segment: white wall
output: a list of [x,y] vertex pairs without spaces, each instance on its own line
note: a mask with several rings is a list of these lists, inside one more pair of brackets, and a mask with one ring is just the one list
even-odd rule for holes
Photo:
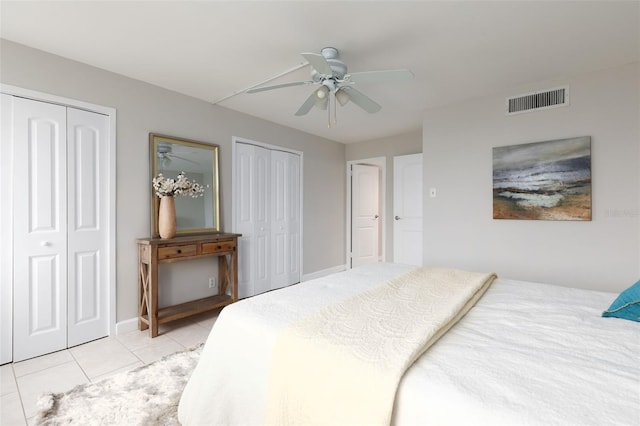
[[[281,126],[129,78],[8,41],[0,39],[0,82],[14,86],[115,108],[117,112],[117,227],[116,236],[117,278],[117,322],[137,317],[137,253],[135,238],[150,236],[151,185],[149,171],[148,134],[152,132],[218,144],[220,148],[221,228],[226,231],[231,224],[231,139],[236,136],[290,148],[304,153],[304,273],[307,274],[344,264],[344,250],[345,206],[344,145]],[[209,291],[207,277],[213,274],[211,262],[201,260],[194,262],[177,262],[174,268],[162,267],[168,271],[160,283],[162,295],[160,299],[161,306],[200,296]]]
[[[496,272],[504,277],[616,292],[629,286],[640,278],[640,143],[639,69],[637,64],[571,78],[537,83],[513,89],[507,93],[426,111],[423,124],[424,188],[437,187],[437,198],[424,197],[424,263]],[[492,220],[492,147],[566,138],[576,136],[592,136],[592,222],[504,220]],[[506,117],[504,111],[505,97],[565,85],[570,85],[571,106]]]

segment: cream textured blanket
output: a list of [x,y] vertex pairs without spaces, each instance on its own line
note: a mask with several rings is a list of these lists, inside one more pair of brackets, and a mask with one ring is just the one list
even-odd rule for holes
[[265,424],[296,425],[390,425],[396,389],[404,373],[421,354],[464,315],[484,293],[496,275],[440,268],[419,268],[406,273],[385,283],[346,300],[326,307],[292,324],[281,334],[276,342],[268,391]]

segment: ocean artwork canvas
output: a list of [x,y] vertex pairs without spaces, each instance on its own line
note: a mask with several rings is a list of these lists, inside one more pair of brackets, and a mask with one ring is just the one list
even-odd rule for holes
[[565,220],[591,221],[591,136],[573,138],[499,147],[493,148],[493,219]]

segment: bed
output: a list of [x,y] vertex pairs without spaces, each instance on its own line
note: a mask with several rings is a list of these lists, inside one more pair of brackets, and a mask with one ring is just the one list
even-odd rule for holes
[[[398,425],[640,425],[640,323],[601,316],[616,294],[496,278],[484,294],[464,316],[411,364],[397,385],[390,424]],[[287,419],[265,422],[275,360],[272,356],[279,338],[291,325],[324,308],[349,300],[413,269],[406,265],[380,263],[354,269],[240,301],[225,308],[212,329],[199,362],[183,393],[178,412],[182,425],[259,425],[267,423],[289,424]],[[361,402],[369,389],[362,389],[362,393],[352,394],[346,399]],[[310,382],[308,395],[313,395]]]

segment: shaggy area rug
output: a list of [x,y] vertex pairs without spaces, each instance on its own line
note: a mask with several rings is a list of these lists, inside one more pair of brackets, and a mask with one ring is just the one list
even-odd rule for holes
[[117,374],[95,383],[91,383],[78,386],[66,393],[44,395],[38,400],[39,410],[36,424],[47,425],[61,425],[65,424],[84,425],[178,425],[177,410],[179,400],[186,383],[198,361],[202,348],[201,346],[189,350],[173,354],[151,364],[143,366],[131,371]]

